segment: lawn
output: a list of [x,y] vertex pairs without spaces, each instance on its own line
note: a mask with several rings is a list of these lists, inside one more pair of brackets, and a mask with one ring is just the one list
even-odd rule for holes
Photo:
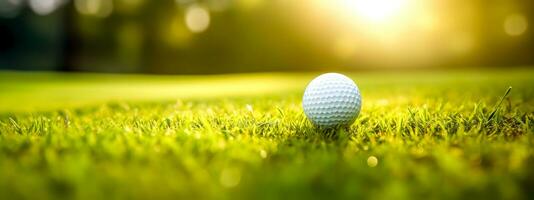
[[[0,199],[303,199],[369,198],[378,199],[534,199],[534,69],[519,68],[508,70],[468,70],[348,73],[360,87],[363,100],[362,113],[351,127],[334,130],[319,130],[306,120],[301,107],[301,97],[307,82],[320,73],[271,73],[201,76],[168,76],[0,72]],[[505,98],[505,93],[511,85],[511,90]]]

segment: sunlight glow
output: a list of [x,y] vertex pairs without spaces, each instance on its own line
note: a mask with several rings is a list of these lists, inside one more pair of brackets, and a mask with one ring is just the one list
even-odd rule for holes
[[[315,33],[319,41],[328,38],[327,42],[320,43],[332,51],[328,52],[347,63],[353,62],[357,65],[364,66],[407,67],[417,65],[429,66],[441,59],[447,59],[451,56],[466,56],[477,47],[477,41],[471,38],[471,32],[478,27],[471,24],[475,24],[468,14],[473,12],[456,13],[454,17],[447,15],[448,9],[452,9],[448,4],[442,5],[432,1],[416,0],[315,0],[309,8],[309,17],[316,20],[305,21],[312,31],[320,24],[321,29],[327,30]],[[460,36],[449,44],[447,40],[441,39],[455,37]],[[467,19],[459,22],[452,19],[463,18]]]
[[406,0],[341,0],[341,6],[348,10],[350,12],[370,22],[375,23],[383,23],[387,21],[391,20],[401,13],[401,12],[406,6]]

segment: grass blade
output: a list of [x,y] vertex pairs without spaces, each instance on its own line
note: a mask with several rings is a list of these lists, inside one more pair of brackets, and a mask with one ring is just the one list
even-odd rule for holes
[[510,85],[509,87],[506,91],[504,95],[503,95],[498,103],[494,108],[494,109],[491,113],[487,120],[488,124],[489,122],[489,121],[493,119],[497,111],[499,110],[500,106],[505,98],[506,98],[511,91],[512,87]]

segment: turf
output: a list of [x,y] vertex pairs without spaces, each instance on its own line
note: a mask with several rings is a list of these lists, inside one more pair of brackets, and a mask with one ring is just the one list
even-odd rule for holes
[[526,69],[475,71],[373,72],[348,74],[357,82],[362,92],[363,106],[361,115],[351,127],[332,130],[317,129],[307,121],[302,111],[300,99],[307,82],[318,73],[299,73],[247,74],[211,76],[155,76],[0,72],[0,199],[302,199],[372,198],[379,199],[532,199],[534,184],[534,69]]

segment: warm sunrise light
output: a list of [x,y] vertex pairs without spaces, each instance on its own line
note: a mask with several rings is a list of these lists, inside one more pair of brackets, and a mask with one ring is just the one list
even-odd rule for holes
[[[435,39],[434,31],[447,22],[440,21],[439,13],[432,13],[433,4],[414,0],[335,0],[327,1],[317,0],[312,8],[315,14],[325,21],[325,25],[331,29],[330,35],[319,36],[318,39],[332,38],[330,46],[332,52],[337,58],[357,62],[362,62],[366,59],[371,63],[378,65],[401,67],[400,63],[408,63],[412,65],[431,62],[442,55],[446,47],[440,48],[441,43]],[[456,47],[466,53],[471,41],[465,42],[462,39]],[[394,64],[386,63],[395,60]],[[312,22],[314,27],[316,22]]]
[[348,10],[350,12],[370,22],[375,23],[383,23],[392,19],[401,13],[401,12],[406,6],[406,0],[341,0],[341,6]]
[[416,4],[411,0],[334,0],[328,1],[316,0],[313,8],[318,15],[334,24],[334,28],[339,28],[343,31],[347,31],[349,35],[358,34],[361,41],[366,36],[386,42],[390,40],[398,40],[399,33],[405,31],[411,26],[411,30],[414,30],[412,24],[417,23],[418,20],[430,18],[430,15],[422,9],[427,4]]

